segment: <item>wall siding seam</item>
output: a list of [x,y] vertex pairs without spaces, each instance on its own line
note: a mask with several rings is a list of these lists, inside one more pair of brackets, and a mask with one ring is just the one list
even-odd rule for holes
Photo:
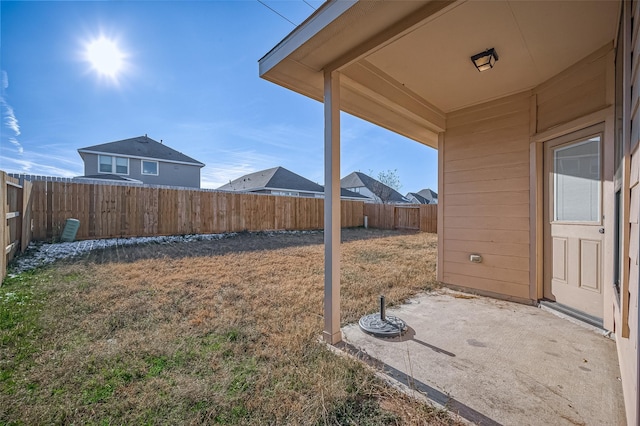
[[[529,289],[529,284],[527,279],[527,283],[518,283],[511,281],[505,281],[493,278],[489,279],[489,278],[473,276],[474,275],[469,275],[456,272],[450,272],[445,269],[444,274],[449,276],[453,275],[468,278],[480,278],[485,280],[489,280],[499,284],[503,284],[508,287],[514,287],[518,288],[523,287]],[[483,290],[482,288],[478,290]],[[455,285],[457,284],[452,284]]]
[[[493,156],[478,156],[477,153],[470,152],[470,153],[456,157],[456,158],[449,159],[449,162],[461,161],[466,160],[480,160],[483,158],[490,158]],[[526,150],[520,149],[522,148],[510,150],[495,150],[494,155],[519,154],[521,155],[528,154],[529,148],[528,150],[528,146]],[[473,149],[483,149],[489,151],[491,147],[487,147],[476,145]]]

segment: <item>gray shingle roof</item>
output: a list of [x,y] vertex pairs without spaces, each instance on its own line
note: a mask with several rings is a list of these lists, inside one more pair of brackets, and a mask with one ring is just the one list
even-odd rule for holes
[[428,188],[426,189],[424,189],[418,192],[418,194],[428,199],[437,198],[438,196],[438,194],[432,190]]
[[276,167],[260,171],[245,175],[219,188],[221,190],[246,191],[254,190],[264,188],[301,191],[316,192],[323,192],[324,190],[322,186],[311,181],[282,167]]
[[438,198],[437,193],[428,188],[422,190],[418,192],[411,192],[407,194],[407,198],[412,196],[418,200],[422,204],[436,204]]
[[424,197],[418,193],[410,192],[407,194],[407,198],[413,197],[418,200],[419,203],[422,204],[430,204],[429,200]]
[[346,188],[365,187],[375,193],[374,189],[375,189],[377,185],[383,185],[390,193],[388,201],[393,202],[408,202],[403,195],[379,181],[361,172],[354,172],[341,179],[341,187]]
[[160,160],[187,163],[203,167],[204,164],[190,157],[148,137],[146,135],[138,137],[122,140],[101,144],[78,149],[78,152],[93,152],[135,157],[142,157]]
[[[264,188],[287,191],[296,191],[320,193],[324,193],[324,187],[282,167],[276,167],[248,174],[234,180],[218,188],[219,190],[240,191],[250,191]],[[341,189],[341,196],[345,197],[366,199],[366,197],[351,191]]]

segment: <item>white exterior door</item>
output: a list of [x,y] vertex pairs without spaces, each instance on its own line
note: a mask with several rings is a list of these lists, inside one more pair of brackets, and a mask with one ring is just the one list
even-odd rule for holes
[[545,186],[546,190],[545,231],[544,297],[598,318],[603,318],[603,269],[604,253],[603,194],[603,136],[602,127],[593,127],[545,143]]

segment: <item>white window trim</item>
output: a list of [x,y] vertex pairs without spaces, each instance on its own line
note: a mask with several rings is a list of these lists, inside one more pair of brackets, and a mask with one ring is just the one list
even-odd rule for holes
[[[148,160],[141,160],[141,175],[156,176],[160,175],[159,174],[159,163],[158,161]],[[156,165],[156,173],[145,173],[144,170],[144,162],[151,163],[155,163]]]
[[[150,157],[139,156],[133,155],[128,155],[127,158],[132,159],[141,159],[153,161],[161,161],[165,163],[171,163],[189,165],[193,166],[204,167],[206,164],[198,162],[178,161],[174,160]],[[80,153],[94,154],[106,156],[119,156],[113,153],[101,151],[85,150],[81,149],[77,151]]]
[[[130,163],[129,158],[125,157],[110,155],[99,154],[97,158],[98,166],[97,170],[99,174],[113,174],[127,176],[130,174]],[[111,172],[104,172],[100,170],[101,163],[100,162],[100,157],[111,157]],[[121,158],[127,160],[127,173],[117,173],[116,162],[116,158]]]

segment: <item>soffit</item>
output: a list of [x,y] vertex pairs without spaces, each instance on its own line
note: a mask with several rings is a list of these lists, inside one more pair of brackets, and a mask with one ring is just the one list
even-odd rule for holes
[[[449,10],[439,17],[368,56],[366,60],[410,90],[445,112],[451,111],[523,91],[537,86],[614,39],[619,5],[612,1],[468,1]],[[470,57],[493,46],[500,57],[493,70],[480,73],[473,66]]]
[[[372,1],[362,0],[348,7],[339,1],[329,1],[282,42],[260,60],[260,76],[318,101],[323,98],[323,69],[337,66],[343,76],[341,106],[342,110],[431,146],[437,147],[437,133],[443,130],[446,113],[533,88],[615,39],[619,1],[509,1],[466,0],[438,2],[424,1]],[[491,47],[495,47],[500,57],[494,69],[480,74],[473,66],[469,56]]]

